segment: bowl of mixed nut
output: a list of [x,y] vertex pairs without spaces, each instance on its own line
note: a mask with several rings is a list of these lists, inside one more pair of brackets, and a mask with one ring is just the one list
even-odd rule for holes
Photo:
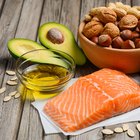
[[87,15],[85,15],[85,19],[81,23],[79,27],[78,35],[80,43],[81,46],[85,54],[90,61],[95,65],[100,68],[102,68],[106,67],[116,69],[122,71],[126,73],[132,73],[139,72],[140,70],[140,6],[136,6],[132,7],[128,5],[124,5],[124,4],[120,2],[115,2],[117,3],[111,3],[106,7],[96,7],[91,9]]

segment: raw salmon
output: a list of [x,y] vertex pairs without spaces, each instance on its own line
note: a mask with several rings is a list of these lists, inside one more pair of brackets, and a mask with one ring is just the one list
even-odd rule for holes
[[100,70],[89,75],[82,77],[79,78],[73,85],[63,92],[57,96],[49,100],[46,104],[44,108],[44,110],[45,114],[49,116],[63,131],[68,132],[72,132],[86,127],[111,117],[127,112],[140,106],[140,89],[139,85],[130,78],[123,73],[118,71],[105,68],[105,69]]

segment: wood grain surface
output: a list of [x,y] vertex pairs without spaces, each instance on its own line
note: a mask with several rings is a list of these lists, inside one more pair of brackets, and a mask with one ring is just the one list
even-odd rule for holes
[[[122,126],[122,124],[115,125],[106,127],[101,127],[77,136],[69,136],[67,137],[60,133],[56,134],[45,135],[40,119],[37,112],[31,105],[31,101],[27,100],[23,102],[19,99],[12,99],[8,102],[3,102],[4,97],[8,95],[11,92],[17,90],[17,86],[9,86],[5,84],[11,77],[4,72],[7,70],[15,70],[15,61],[8,52],[7,45],[8,40],[15,37],[18,38],[26,38],[38,41],[38,29],[41,24],[48,22],[57,22],[61,23],[65,25],[72,31],[77,42],[78,42],[78,37],[77,33],[78,27],[80,23],[88,12],[92,7],[103,6],[107,5],[110,2],[116,2],[117,0],[0,0],[0,86],[2,87],[6,86],[7,90],[2,94],[0,94],[0,140],[103,140],[127,140],[131,139],[135,140],[139,140],[140,138],[138,131],[136,129],[136,122],[130,122],[129,124],[131,128],[135,133],[135,137],[133,138],[128,137],[126,133],[117,134],[110,137],[106,137],[105,135],[102,135],[101,130],[104,128],[108,128],[113,129],[118,126]],[[76,69],[75,77],[83,76],[91,73],[99,69],[88,61],[84,66],[77,66]],[[131,5],[140,5],[140,0],[118,0],[125,3]],[[140,82],[140,76],[137,72],[135,75]],[[31,93],[28,93],[31,97]]]

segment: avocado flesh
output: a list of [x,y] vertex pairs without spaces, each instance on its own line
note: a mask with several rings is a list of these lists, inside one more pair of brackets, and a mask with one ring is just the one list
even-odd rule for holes
[[[30,51],[36,50],[39,49],[45,49],[44,51],[40,51],[40,52],[37,51],[32,54],[31,53],[29,54],[25,54],[27,55],[23,56],[24,59],[28,59],[29,60],[30,58],[30,61],[40,63],[51,64],[58,65],[64,67],[68,69],[69,66],[68,65],[64,60],[62,60],[61,56],[58,55],[47,49],[41,45],[31,40],[24,39],[18,38],[10,40],[8,42],[8,47],[9,51],[13,57],[17,58]],[[35,56],[37,57],[34,57]]]
[[[39,39],[42,44],[46,47],[50,49],[57,50],[58,50],[57,52],[61,51],[70,55],[74,60],[77,65],[81,65],[85,64],[86,60],[85,56],[84,55],[78,46],[71,31],[68,28],[61,24],[52,22],[48,22],[50,23],[43,24],[39,29]],[[64,42],[60,44],[55,44],[50,41],[47,37],[47,34],[50,29],[53,29],[51,28],[56,28],[63,34],[64,38]],[[66,56],[67,55],[63,56],[66,57]]]

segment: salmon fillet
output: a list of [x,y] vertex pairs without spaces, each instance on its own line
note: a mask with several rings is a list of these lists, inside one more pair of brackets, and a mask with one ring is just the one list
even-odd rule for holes
[[86,127],[106,119],[114,116],[117,115],[127,112],[140,106],[140,86],[127,76],[121,72],[118,71],[105,68],[105,69],[100,70],[89,75],[82,77],[79,78],[73,85],[63,92],[57,96],[49,100],[44,107],[44,113],[50,117],[63,131],[68,132],[72,132]]

